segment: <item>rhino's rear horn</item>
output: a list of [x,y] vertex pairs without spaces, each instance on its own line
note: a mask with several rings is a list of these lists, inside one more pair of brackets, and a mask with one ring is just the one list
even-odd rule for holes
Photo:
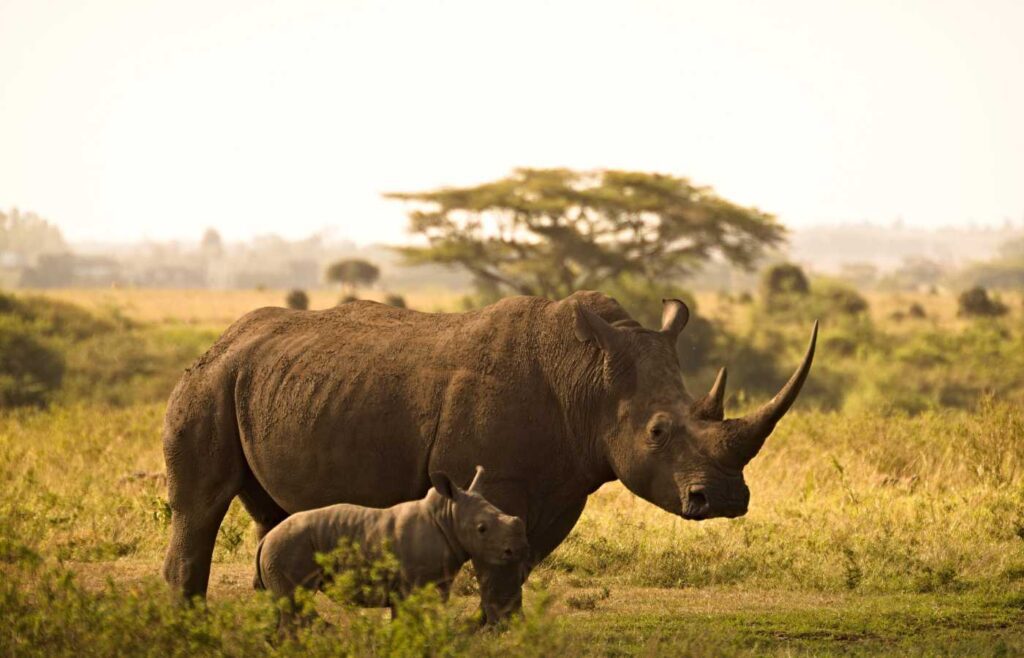
[[814,325],[809,343],[801,364],[780,391],[769,401],[753,412],[739,419],[724,421],[733,458],[742,465],[750,461],[758,452],[779,421],[785,414],[796,400],[810,370],[815,351],[818,326],[817,320]]
[[724,418],[724,403],[727,375],[727,370],[723,367],[719,371],[715,381],[708,393],[694,404],[693,410],[694,416],[702,420],[715,421],[722,421]]

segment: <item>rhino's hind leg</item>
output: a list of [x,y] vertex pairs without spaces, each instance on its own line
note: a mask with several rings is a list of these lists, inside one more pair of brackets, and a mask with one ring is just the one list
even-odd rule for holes
[[278,505],[257,480],[252,473],[248,472],[244,478],[239,496],[243,504],[255,523],[257,532],[257,541],[262,539],[266,534],[282,521],[290,515]]
[[164,435],[164,452],[167,469],[168,497],[171,510],[171,535],[162,573],[171,588],[188,599],[206,595],[213,552],[220,525],[233,499],[241,491],[245,464],[232,414],[218,413],[218,403],[223,410],[226,401],[206,398],[200,406],[186,399],[180,385],[168,406]]

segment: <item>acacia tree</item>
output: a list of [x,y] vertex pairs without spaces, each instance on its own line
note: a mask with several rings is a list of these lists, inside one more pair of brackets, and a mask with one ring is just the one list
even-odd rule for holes
[[565,169],[519,169],[506,178],[477,186],[408,193],[388,193],[384,197],[415,203],[410,213],[410,231],[425,237],[428,246],[399,248],[409,264],[438,263],[460,266],[474,275],[479,290],[562,297],[578,289],[594,289],[625,274],[638,275],[650,281],[676,280],[696,270],[715,253],[733,263],[749,269],[766,248],[782,242],[785,230],[772,216],[753,208],[744,208],[720,198],[709,188],[692,185],[687,179],[665,175],[612,170],[576,171]]
[[338,283],[353,293],[360,285],[371,285],[377,281],[380,275],[380,271],[378,267],[368,261],[361,259],[347,259],[338,261],[330,265],[326,270],[325,277],[328,282]]

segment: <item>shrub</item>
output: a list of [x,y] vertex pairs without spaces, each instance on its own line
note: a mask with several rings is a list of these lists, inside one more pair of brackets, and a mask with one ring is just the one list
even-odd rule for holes
[[547,611],[548,599],[542,596],[521,618],[511,620],[501,634],[477,632],[478,625],[443,603],[436,589],[429,587],[415,591],[399,605],[399,613],[394,621],[341,609],[342,623],[329,625],[319,621],[280,636],[276,622],[278,606],[267,594],[236,600],[186,606],[174,604],[161,585],[151,580],[135,586],[118,585],[110,581],[98,589],[84,588],[64,565],[52,564],[32,548],[12,539],[7,528],[0,527],[0,548],[5,578],[0,578],[0,644],[3,655],[22,656],[141,655],[194,656],[456,656],[460,655],[509,656],[559,655],[567,649],[564,635]]
[[802,295],[810,293],[810,284],[806,275],[798,265],[791,263],[781,263],[769,267],[762,276],[762,296],[767,300],[778,295],[789,295],[793,294]]
[[991,298],[985,288],[976,286],[961,293],[958,298],[958,315],[965,317],[986,317],[1000,316],[1006,314],[1008,310],[1005,304],[997,299]]
[[23,406],[42,406],[49,402],[61,384],[64,375],[65,365],[64,359],[59,350],[40,337],[34,326],[15,316],[7,314],[0,314],[0,408]]
[[300,289],[294,289],[289,292],[286,297],[286,304],[288,308],[296,310],[307,310],[309,306],[309,298],[306,292]]
[[337,305],[341,306],[340,305],[359,300],[357,296],[349,294],[350,295],[345,295],[339,299]]
[[17,298],[0,293],[0,314],[13,315],[30,324],[39,335],[58,337],[70,341],[80,340],[130,325],[124,318],[116,316],[101,318],[78,306],[68,303],[37,296]]
[[384,298],[384,303],[388,305],[400,308],[407,308],[405,300],[401,295],[395,294],[389,294]]
[[846,285],[837,283],[826,283],[817,287],[813,294],[814,298],[819,301],[818,306],[822,307],[823,314],[833,315],[831,314],[858,315],[868,311],[868,301],[854,289]]

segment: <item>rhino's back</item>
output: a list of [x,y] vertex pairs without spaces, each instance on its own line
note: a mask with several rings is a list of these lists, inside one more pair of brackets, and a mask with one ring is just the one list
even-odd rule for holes
[[427,473],[431,450],[439,431],[446,398],[453,384],[463,392],[473,381],[495,381],[510,389],[529,389],[539,384],[531,347],[535,328],[550,300],[514,297],[478,311],[454,314],[421,313],[370,302],[353,302],[325,311],[257,310],[237,321],[191,370],[189,379],[230,387],[242,446],[248,465],[263,487],[285,511],[293,512],[343,501],[378,508],[421,497],[429,487]]

